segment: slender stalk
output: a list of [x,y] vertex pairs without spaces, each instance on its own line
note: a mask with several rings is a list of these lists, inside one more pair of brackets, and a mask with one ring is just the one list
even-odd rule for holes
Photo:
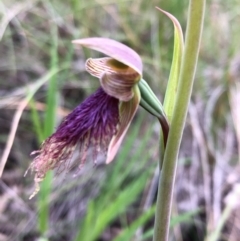
[[168,241],[169,231],[170,216],[174,184],[176,172],[178,154],[183,131],[187,114],[188,106],[190,100],[195,73],[198,57],[200,43],[205,9],[205,0],[190,0],[188,22],[186,33],[186,39],[182,63],[180,71],[179,84],[177,92],[176,103],[174,109],[172,121],[167,144],[164,156],[162,171],[161,175],[160,175],[155,220],[154,234],[153,241]]

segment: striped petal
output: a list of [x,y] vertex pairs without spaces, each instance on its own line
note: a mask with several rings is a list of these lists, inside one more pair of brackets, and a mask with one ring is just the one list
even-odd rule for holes
[[94,59],[90,58],[86,61],[85,65],[87,72],[88,72],[93,76],[99,78],[103,75],[104,72],[111,73],[115,72],[110,68],[112,67],[108,67],[107,62],[107,61],[111,59],[112,58],[106,57],[103,58],[98,58]]
[[134,81],[126,81],[121,75],[117,74],[103,74],[103,75],[100,79],[101,86],[107,94],[120,100],[126,102],[132,99],[134,94],[133,91]]
[[100,52],[134,69],[139,75],[142,75],[143,65],[142,67],[142,62],[140,56],[133,50],[127,46],[121,43],[111,39],[105,38],[93,37],[95,38],[89,38],[74,40],[71,42],[74,44],[83,46]]
[[100,78],[101,77],[103,73],[116,74],[125,75],[126,77],[126,79],[130,79],[130,80],[134,79],[135,82],[133,83],[137,83],[140,79],[140,74],[130,67],[114,59],[108,57],[104,57],[102,58],[93,58],[95,59],[90,58],[87,60],[85,66],[86,66],[86,70],[92,75],[98,78]]
[[108,150],[106,162],[107,164],[111,162],[114,158],[118,150],[127,131],[140,103],[141,95],[139,89],[137,85],[136,84],[133,88],[134,96],[130,101],[126,102],[121,102],[120,105],[119,109],[120,123],[116,134],[112,139],[109,145]]
[[120,100],[121,101],[129,101],[133,97],[133,93],[132,88],[139,80],[140,76],[135,70],[128,66],[114,59],[105,57],[107,58],[88,59],[86,63],[86,70],[92,75],[100,79],[101,86],[107,94]]

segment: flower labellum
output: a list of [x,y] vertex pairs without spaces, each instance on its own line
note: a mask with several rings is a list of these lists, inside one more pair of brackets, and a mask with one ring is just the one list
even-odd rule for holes
[[87,39],[74,40],[73,43],[79,45],[98,51],[108,56],[96,59],[88,59],[86,62],[86,70],[92,75],[96,77],[100,80],[100,88],[72,111],[62,122],[53,134],[42,143],[41,149],[32,153],[37,155],[29,167],[35,172],[35,178],[36,188],[30,199],[39,191],[39,184],[44,178],[48,170],[56,169],[61,170],[69,166],[69,161],[75,149],[80,150],[80,166],[84,165],[89,147],[93,147],[93,154],[101,150],[107,153],[106,163],[110,163],[114,158],[119,148],[133,118],[140,103],[141,95],[137,84],[140,80],[142,75],[142,61],[137,53],[128,47],[114,40],[103,38],[85,38]]

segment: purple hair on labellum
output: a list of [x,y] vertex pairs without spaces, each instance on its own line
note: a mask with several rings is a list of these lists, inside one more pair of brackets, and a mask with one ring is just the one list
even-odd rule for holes
[[76,146],[79,146],[81,154],[81,159],[80,164],[84,164],[86,157],[88,148],[92,146],[96,152],[102,147],[106,150],[111,139],[116,134],[119,121],[119,100],[106,94],[102,88],[99,88],[95,93],[90,96],[81,104],[74,109],[62,122],[57,129],[55,133],[50,136],[42,145],[40,150],[32,153],[34,154],[38,154],[31,165],[31,167],[36,173],[35,179],[42,179],[48,170],[53,169],[62,165],[66,164],[66,162],[71,156]]

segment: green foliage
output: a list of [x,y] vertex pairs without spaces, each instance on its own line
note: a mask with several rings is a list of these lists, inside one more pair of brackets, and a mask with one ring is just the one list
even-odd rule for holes
[[87,215],[77,236],[76,241],[85,240],[91,241],[95,240],[114,219],[119,215],[123,213],[126,209],[136,198],[142,190],[146,181],[147,175],[143,174],[137,181],[130,183],[120,192],[114,197],[108,199],[106,203],[100,203],[100,209],[97,205],[97,200],[90,202],[89,207],[87,211]]
[[[155,212],[155,206],[152,206],[152,207],[135,220],[130,226],[124,229],[113,241],[129,241],[133,237],[136,232],[136,230],[140,227],[141,227],[154,216]],[[144,240],[143,238],[142,240]],[[153,232],[153,229],[152,230]],[[152,234],[151,235],[152,237]]]
[[[175,32],[176,42],[180,42],[175,47],[172,71],[169,77],[173,78],[173,83],[170,79],[170,84],[174,83],[172,88],[169,91],[174,93],[177,88],[176,102],[175,100],[173,104],[174,108],[168,107],[173,113],[167,146],[164,155],[162,172],[159,181],[156,215],[155,218],[154,234],[153,239],[155,241],[168,241],[171,210],[173,195],[174,184],[176,176],[177,163],[181,140],[182,140],[182,135],[186,120],[186,117],[190,100],[197,65],[203,26],[203,22],[205,11],[205,0],[193,1],[195,0],[189,2],[189,12],[186,35],[186,44],[183,51],[183,44],[181,36],[181,27]],[[159,166],[162,166],[162,159],[160,158]],[[177,20],[173,22],[176,27]],[[181,56],[182,50],[183,52],[183,56]]]
[[[38,224],[39,230],[43,236],[48,229],[49,225],[49,205],[50,201],[49,200],[51,193],[51,189],[53,177],[53,173],[49,172],[41,184],[38,201],[38,210],[39,208]],[[48,137],[53,132],[56,122],[57,97],[58,93],[57,84],[57,75],[54,75],[49,81],[48,86],[46,106],[47,106],[43,126],[43,133],[44,139]],[[52,26],[54,27],[50,30],[52,31],[51,37],[52,35],[51,53],[50,70],[58,68],[58,38],[56,26]]]

